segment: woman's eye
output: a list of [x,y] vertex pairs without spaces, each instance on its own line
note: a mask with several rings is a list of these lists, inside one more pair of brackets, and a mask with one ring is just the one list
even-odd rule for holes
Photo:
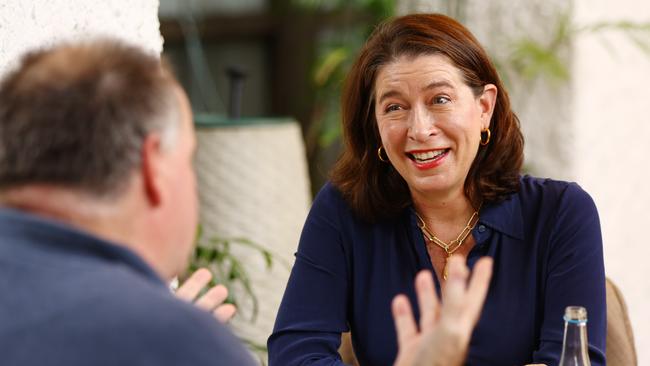
[[388,105],[385,110],[387,112],[391,112],[401,110],[403,109],[400,105],[396,104],[390,104],[392,105]]
[[446,104],[450,102],[451,101],[450,98],[443,96],[438,96],[434,98],[433,103],[434,104]]

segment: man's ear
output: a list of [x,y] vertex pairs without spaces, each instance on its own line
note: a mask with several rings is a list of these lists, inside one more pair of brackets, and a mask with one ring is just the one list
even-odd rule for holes
[[161,203],[162,197],[162,192],[163,156],[162,152],[161,139],[158,134],[150,134],[146,136],[142,145],[141,158],[141,170],[142,178],[145,194],[149,202],[153,206],[157,206]]
[[489,128],[491,118],[493,113],[498,91],[496,86],[492,84],[486,84],[484,87],[483,93],[479,96],[479,100],[478,100],[481,110],[482,125],[483,129]]

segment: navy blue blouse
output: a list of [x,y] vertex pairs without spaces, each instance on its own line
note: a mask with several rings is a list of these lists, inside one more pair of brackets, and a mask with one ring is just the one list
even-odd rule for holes
[[[526,176],[521,178],[520,191],[501,203],[484,205],[480,212],[480,218],[472,233],[476,243],[466,259],[470,269],[481,256],[494,257],[493,277],[483,311],[470,343],[466,365],[522,365],[530,363],[558,364],[562,345],[564,308],[570,304],[587,307],[589,349],[592,365],[605,365],[606,321],[605,282],[602,243],[598,214],[591,197],[576,184]],[[396,294],[405,293],[417,305],[413,283],[416,273],[423,269],[433,269],[412,208],[406,209],[400,217],[373,224],[366,223],[355,216],[336,188],[328,183],[316,197],[303,229],[294,266],[277,317],[274,330],[268,341],[270,365],[343,365],[337,352],[341,333],[351,330],[354,350],[361,365],[392,365],[397,353],[396,336],[389,305]],[[435,279],[439,295],[439,281]]]

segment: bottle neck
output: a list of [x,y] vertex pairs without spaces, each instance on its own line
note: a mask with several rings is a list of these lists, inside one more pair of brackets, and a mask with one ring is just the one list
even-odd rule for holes
[[563,347],[560,365],[590,365],[588,353],[587,330],[586,321],[567,320],[565,324],[564,338]]

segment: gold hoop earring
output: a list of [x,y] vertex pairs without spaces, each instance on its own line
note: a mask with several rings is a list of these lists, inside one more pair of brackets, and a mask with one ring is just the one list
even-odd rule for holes
[[[384,150],[383,146],[381,146],[377,149],[377,153],[379,160],[385,163],[388,163],[389,161],[387,154],[385,159],[382,155],[382,151]],[[385,154],[385,151],[384,152]]]
[[[481,131],[481,136],[480,145],[484,146],[488,144],[490,142],[491,136],[491,132],[489,128],[488,128],[485,130]],[[487,136],[486,137],[485,142],[483,139],[483,133],[485,132]]]

